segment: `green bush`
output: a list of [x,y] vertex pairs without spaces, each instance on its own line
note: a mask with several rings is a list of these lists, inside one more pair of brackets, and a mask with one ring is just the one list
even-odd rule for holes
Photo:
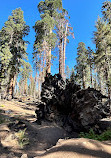
[[94,129],[90,129],[89,133],[87,133],[81,132],[79,136],[85,138],[87,138],[101,141],[111,140],[111,129],[109,129],[105,130],[102,134],[94,134],[96,133],[92,130]]
[[29,144],[29,138],[27,136],[26,129],[22,130],[21,130],[17,133],[18,143],[19,144],[21,148],[24,148],[25,145]]

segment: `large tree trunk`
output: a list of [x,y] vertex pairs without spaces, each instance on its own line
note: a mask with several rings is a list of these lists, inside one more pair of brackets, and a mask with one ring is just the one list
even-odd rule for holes
[[7,94],[6,94],[8,98],[6,99],[13,99],[14,97],[14,91],[16,80],[16,74],[12,76],[10,76],[9,85],[7,89]]

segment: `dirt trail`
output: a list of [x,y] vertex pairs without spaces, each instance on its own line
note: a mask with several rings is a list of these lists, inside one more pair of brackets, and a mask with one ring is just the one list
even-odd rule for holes
[[[101,142],[84,139],[78,139],[62,140],[67,137],[67,135],[63,128],[62,128],[58,126],[54,123],[47,122],[43,122],[42,125],[37,125],[35,122],[36,119],[34,110],[35,112],[36,105],[29,104],[23,103],[16,101],[0,101],[0,105],[1,115],[2,117],[2,115],[6,117],[8,121],[4,122],[5,123],[0,124],[0,158],[20,158],[22,154],[27,154],[29,158],[35,158],[33,157],[40,158],[91,158],[89,157],[96,158],[110,158],[111,156],[111,141],[109,142],[99,143]],[[16,126],[18,126],[17,123],[21,123],[18,121],[22,122],[21,126],[25,125],[27,136],[29,139],[29,144],[23,149],[22,149],[18,146],[16,138],[14,137],[15,131]],[[11,128],[8,126],[11,120],[12,124]],[[59,141],[57,145],[56,144],[59,139]]]
[[31,105],[26,105],[26,103],[22,103],[17,101],[0,101],[0,109],[5,111],[5,115],[7,115],[11,117],[17,117],[17,116],[21,118],[22,120],[23,118],[26,119],[27,117],[27,120],[31,120],[29,119],[31,118],[33,122],[33,118],[35,115],[35,106]]
[[[13,122],[17,122],[18,120],[24,122],[26,126],[26,132],[29,139],[29,145],[25,146],[27,147],[21,150],[17,144],[16,140],[10,137],[13,137],[14,129],[14,127],[16,128],[16,126],[13,127],[13,128],[9,129],[8,124],[10,123],[4,123],[0,125],[0,136],[1,142],[3,147],[0,153],[2,158],[3,156],[2,151],[6,156],[7,154],[7,153],[14,152],[14,154],[18,156],[24,153],[28,154],[29,158],[42,154],[47,151],[46,150],[46,149],[51,147],[54,145],[55,145],[59,138],[65,138],[66,136],[65,132],[62,128],[57,126],[56,124],[47,122],[43,122],[42,125],[37,125],[35,122],[36,119],[34,110],[35,112],[36,105],[33,105],[19,102],[15,101],[1,101],[0,104],[0,110],[4,111],[2,113],[2,114],[9,118]],[[5,154],[3,149],[5,148],[10,149],[5,151],[6,152]]]

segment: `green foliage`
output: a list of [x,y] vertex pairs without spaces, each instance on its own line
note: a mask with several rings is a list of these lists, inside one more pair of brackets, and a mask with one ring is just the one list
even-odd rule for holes
[[111,2],[110,1],[106,1],[103,3],[102,10],[103,18],[109,22],[111,25]]
[[90,69],[88,63],[88,55],[86,47],[84,43],[82,42],[81,41],[78,45],[77,52],[77,59],[76,57],[77,64],[75,68],[76,68],[76,73],[77,71],[76,75],[78,80],[78,84],[79,84],[84,88],[86,88],[86,81],[90,80],[89,79],[89,71]]
[[22,67],[20,68],[20,72],[21,80],[24,80],[24,82],[26,78],[27,80],[31,74],[32,71],[30,63],[23,60],[22,61]]
[[30,83],[28,87],[28,94],[34,97],[35,95],[36,89],[36,85],[35,80],[31,75],[30,79]]
[[73,68],[72,68],[70,76],[70,81],[73,81],[71,82],[76,83],[77,81],[76,80],[76,76]]
[[28,87],[27,85],[27,81],[30,77],[32,72],[32,69],[30,63],[23,60],[22,61],[22,67],[20,68],[19,77],[20,75],[19,84],[19,95],[27,94],[28,92],[27,93],[28,89],[27,91]]
[[55,17],[57,14],[56,9],[57,9],[61,10],[62,8],[62,0],[46,0],[44,1],[40,1],[39,6],[38,4],[38,9],[40,13],[44,13],[44,14],[46,13],[51,14],[49,15]]
[[100,89],[104,89],[106,95],[108,92],[109,99],[111,94],[111,92],[109,83],[111,75],[111,15],[111,2],[107,1],[106,0],[103,4],[102,8],[102,12],[103,16],[102,18],[99,17],[96,24],[96,31],[94,33],[94,41],[96,45],[96,50],[94,58],[94,61],[96,66],[99,79],[99,84]]
[[109,99],[111,95],[110,77],[111,79],[111,15],[111,3],[110,1],[106,1],[103,3],[102,10],[102,18],[98,17],[98,19],[95,26],[96,27],[96,31],[94,33],[94,42],[96,45],[96,49],[94,53],[89,46],[87,50],[85,44],[82,42],[81,41],[78,45],[77,52],[77,59],[76,57],[77,65],[75,66],[76,70],[76,73],[77,83],[81,85],[84,88],[86,88],[90,86],[102,91],[101,92],[105,95],[108,95]]
[[[11,83],[12,79],[18,74],[22,65],[22,61],[23,59],[27,59],[26,46],[27,41],[24,40],[24,38],[29,32],[29,27],[24,20],[23,11],[20,9],[22,8],[18,8],[12,11],[12,15],[8,17],[8,19],[5,23],[1,30],[0,31],[0,81],[2,84],[1,86],[4,84],[8,86],[5,86],[5,90],[7,87],[7,91],[8,93],[11,85]],[[2,83],[3,81],[5,83]],[[14,87],[13,88],[14,90]]]
[[69,79],[70,77],[70,69],[68,65],[67,64],[65,73],[66,75],[66,79]]
[[[59,13],[59,9],[60,11],[62,8],[62,0],[43,0],[45,1],[40,1],[38,5],[38,9],[40,14],[41,20],[38,20],[35,24],[34,29],[36,34],[35,39],[34,45],[33,46],[34,50],[33,55],[34,68],[38,74],[39,81],[37,82],[43,82],[46,72],[50,73],[51,69],[52,57],[51,51],[54,50],[57,42],[57,37],[55,32],[56,18]],[[41,75],[42,73],[42,77]],[[40,79],[41,78],[43,79]]]
[[27,136],[26,129],[22,130],[20,130],[17,134],[17,136],[18,142],[21,148],[24,148],[25,146],[25,145],[29,144],[29,138]]
[[94,134],[96,133],[92,130],[94,129],[90,129],[89,133],[80,132],[82,133],[80,133],[80,137],[84,137],[85,138],[97,140],[102,141],[111,140],[111,129],[109,129],[105,130],[102,134]]

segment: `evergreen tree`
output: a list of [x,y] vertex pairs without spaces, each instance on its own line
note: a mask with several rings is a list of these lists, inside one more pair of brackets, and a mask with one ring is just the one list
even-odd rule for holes
[[59,72],[64,79],[65,77],[65,62],[66,46],[67,42],[69,42],[68,38],[67,37],[71,35],[74,37],[74,35],[72,31],[74,29],[70,26],[69,22],[69,18],[68,13],[65,9],[62,9],[61,13],[59,13],[56,19],[57,23],[56,21],[56,29],[58,40],[59,56]]
[[[4,49],[8,49],[9,53],[9,62],[7,62],[7,68],[6,72],[8,75],[8,79],[7,94],[12,96],[13,97],[14,88],[15,84],[16,77],[22,64],[21,59],[23,59],[27,58],[26,47],[26,43],[27,43],[24,39],[25,36],[28,35],[29,30],[29,26],[27,26],[24,20],[23,13],[23,11],[19,8],[18,8],[14,10],[13,9],[11,17],[10,15],[7,22],[6,20],[4,27],[1,29],[0,34],[0,51],[4,46]],[[1,64],[3,64],[1,58],[4,56],[7,56],[7,51],[1,51],[1,54],[0,60]],[[5,52],[5,55],[4,54]]]
[[20,82],[22,85],[23,91],[22,89],[22,94],[25,94],[26,95],[28,90],[27,81],[29,78],[31,74],[32,70],[31,69],[31,65],[29,64],[30,63],[23,60],[22,63],[22,67],[20,69],[20,75],[21,79],[20,77]]
[[76,57],[77,62],[76,69],[78,81],[78,85],[79,84],[84,88],[86,88],[86,82],[88,74],[87,71],[87,66],[88,68],[87,64],[88,58],[87,54],[87,50],[84,43],[82,42],[81,41],[78,45],[77,52],[77,59]]
[[[37,55],[38,53],[38,57],[44,59],[40,61],[44,61],[45,62],[41,63],[44,70],[44,67],[46,67],[46,73],[50,73],[51,71],[51,51],[54,47],[55,49],[56,37],[56,36],[54,32],[53,31],[55,24],[55,19],[57,15],[58,12],[56,11],[61,8],[62,8],[62,1],[60,0],[44,0],[46,1],[41,1],[38,6],[38,9],[41,15],[41,20],[37,21],[34,27],[36,34],[36,38],[34,44],[34,59],[35,61],[35,56],[37,57],[36,53]],[[40,68],[40,65],[39,66]]]
[[28,93],[29,95],[34,97],[35,99],[36,95],[36,88],[34,76],[33,78],[31,74],[30,79],[30,83],[28,87]]
[[92,51],[90,47],[88,47],[87,52],[88,58],[87,65],[89,66],[90,72],[90,84],[89,84],[92,88],[93,86],[93,76],[94,62],[94,54],[93,49]]
[[74,68],[72,68],[70,76],[70,81],[74,83],[77,83],[76,76],[74,70]]
[[65,76],[66,74],[66,79],[69,79],[70,77],[70,69],[68,65],[66,67]]
[[[110,80],[111,72],[111,15],[110,17],[111,13],[110,9],[111,5],[111,2],[107,1],[103,3],[103,4],[102,10],[103,16],[102,18],[98,18],[96,25],[96,31],[94,33],[94,40],[96,45],[95,62],[96,65],[99,71],[101,72],[99,76],[100,80],[102,81],[104,75],[104,80],[105,81],[101,82],[101,88],[106,87],[106,94],[107,92],[110,99],[111,92],[111,88],[109,84]],[[105,86],[104,84],[105,82]]]

